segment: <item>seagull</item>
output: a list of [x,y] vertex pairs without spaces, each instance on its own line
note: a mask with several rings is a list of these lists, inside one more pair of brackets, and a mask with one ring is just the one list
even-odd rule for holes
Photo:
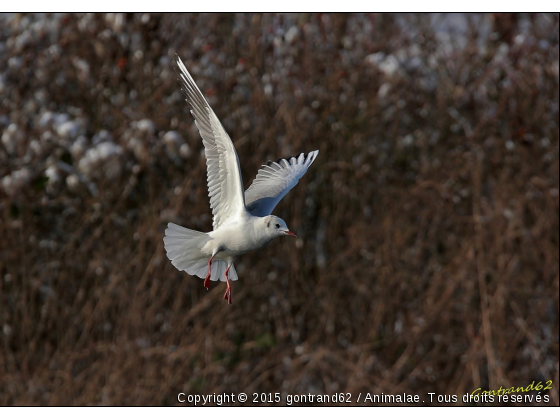
[[297,237],[281,218],[270,214],[279,202],[297,183],[317,157],[318,150],[286,159],[281,158],[274,162],[270,161],[259,170],[255,179],[249,188],[244,192],[238,156],[231,140],[214,112],[204,97],[178,55],[176,55],[177,71],[182,88],[203,141],[207,165],[207,182],[213,218],[213,230],[207,233],[191,230],[170,222],[165,232],[164,243],[167,256],[173,265],[179,270],[204,279],[204,287],[209,290],[210,282],[220,280],[228,284],[223,298],[232,304],[231,281],[237,280],[238,276],[233,264],[238,257],[250,251],[257,250],[267,245],[277,237],[286,236]]

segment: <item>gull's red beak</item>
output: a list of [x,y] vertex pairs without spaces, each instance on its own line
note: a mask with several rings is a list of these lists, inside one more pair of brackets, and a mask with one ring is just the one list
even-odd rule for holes
[[294,233],[288,230],[284,232],[286,233],[284,234],[297,238],[297,235]]

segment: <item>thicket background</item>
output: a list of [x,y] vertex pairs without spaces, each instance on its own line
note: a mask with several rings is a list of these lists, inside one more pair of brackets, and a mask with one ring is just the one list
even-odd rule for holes
[[[558,405],[559,188],[558,15],[344,15],[312,14],[290,15],[12,15],[0,16],[0,405],[175,405],[177,394],[279,392],[286,394],[380,393],[453,394],[553,380],[549,403]],[[206,292],[202,280],[177,271],[166,258],[162,239],[169,220],[203,232],[212,229],[202,143],[173,72],[173,54],[178,52],[235,143],[246,187],[265,161],[319,149],[319,157],[299,184],[275,210],[300,237],[279,239],[264,249],[244,256],[235,264],[241,281],[233,283],[233,306],[221,299],[226,285],[214,283]]]

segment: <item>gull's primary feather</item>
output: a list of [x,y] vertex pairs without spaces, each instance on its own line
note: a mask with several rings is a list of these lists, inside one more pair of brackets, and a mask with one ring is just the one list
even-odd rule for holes
[[240,170],[238,157],[232,142],[229,136],[202,94],[181,60],[177,57],[179,79],[188,102],[192,108],[191,112],[203,140],[207,162],[207,180],[211,206],[213,214],[213,230],[218,229],[222,224],[227,224],[228,220],[237,217],[242,217],[246,212],[242,180]]
[[252,215],[262,217],[271,214],[273,209],[286,194],[298,183],[300,178],[305,174],[310,166],[318,155],[318,151],[314,151],[306,155],[302,153],[297,157],[292,157],[288,159],[279,159],[275,162],[270,161],[259,170],[255,179],[251,185],[245,192],[245,203],[248,210]]

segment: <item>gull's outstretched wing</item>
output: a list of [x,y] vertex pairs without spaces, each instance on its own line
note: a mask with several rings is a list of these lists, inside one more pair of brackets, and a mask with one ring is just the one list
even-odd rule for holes
[[222,125],[193,80],[180,58],[176,55],[176,61],[179,69],[178,73],[180,82],[187,101],[192,108],[191,111],[203,140],[207,164],[207,180],[210,200],[213,216],[213,229],[215,230],[230,218],[235,217],[242,213],[246,213],[242,180],[240,170],[238,157],[232,142]]
[[279,159],[275,162],[269,162],[260,169],[255,179],[251,185],[245,192],[245,201],[247,209],[252,215],[262,217],[270,214],[279,201],[297,184],[299,180],[306,172],[317,156],[320,151],[316,150],[306,155],[302,153],[297,157],[292,157],[288,159]]

